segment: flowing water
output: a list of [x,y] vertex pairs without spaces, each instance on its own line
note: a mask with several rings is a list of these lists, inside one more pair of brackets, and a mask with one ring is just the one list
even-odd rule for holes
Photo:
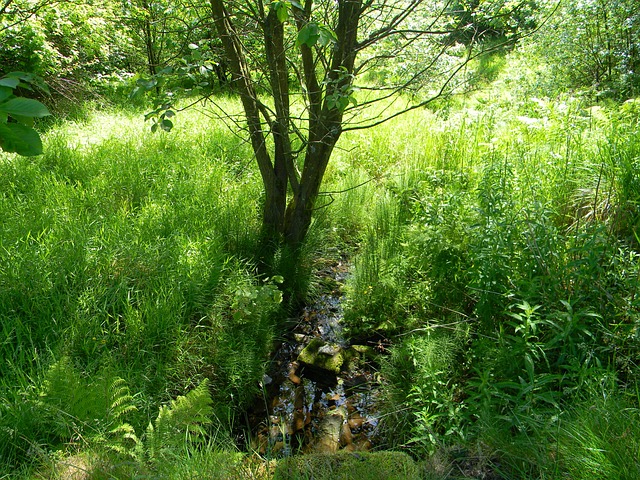
[[[339,263],[323,272],[338,284],[338,288],[327,294],[320,296],[314,304],[305,308],[297,322],[273,357],[270,370],[263,380],[263,397],[248,414],[251,428],[251,448],[263,454],[281,456],[301,453],[369,450],[376,444],[379,418],[375,406],[379,391],[375,367],[370,362],[374,349],[349,345],[344,336],[341,321],[343,317],[341,286],[348,275],[348,266],[344,263]],[[305,352],[314,348],[319,359],[346,359],[328,367],[309,360]]]

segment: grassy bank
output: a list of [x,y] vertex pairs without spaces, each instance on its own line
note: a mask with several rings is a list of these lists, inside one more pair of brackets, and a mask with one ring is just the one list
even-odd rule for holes
[[[186,116],[175,135],[150,135],[140,113],[96,112],[84,123],[60,125],[46,136],[46,154],[34,160],[4,156],[0,161],[2,235],[0,242],[0,317],[3,329],[0,419],[0,462],[9,473],[21,465],[46,460],[53,452],[104,443],[126,441],[124,433],[108,434],[124,422],[140,433],[157,416],[160,405],[210,379],[219,427],[228,431],[238,411],[253,399],[264,370],[264,360],[274,334],[274,313],[279,307],[280,295],[274,284],[256,276],[252,253],[257,249],[260,190],[246,147],[222,126],[203,121],[198,115]],[[130,399],[122,417],[112,418],[121,394]],[[126,386],[133,396],[128,396],[113,385]]]

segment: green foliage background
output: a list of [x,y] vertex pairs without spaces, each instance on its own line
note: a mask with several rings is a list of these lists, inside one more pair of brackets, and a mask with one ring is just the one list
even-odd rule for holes
[[[239,476],[252,474],[235,442],[244,410],[258,397],[270,352],[292,313],[280,280],[312,296],[314,259],[339,254],[353,260],[345,304],[345,325],[353,340],[378,346],[387,353],[380,365],[383,448],[409,452],[425,474],[447,478],[473,460],[477,469],[507,478],[637,478],[638,468],[639,243],[640,103],[637,98],[638,19],[632,1],[564,3],[547,19],[554,6],[530,5],[540,30],[504,51],[476,59],[460,76],[459,94],[372,129],[345,134],[330,164],[312,229],[297,265],[281,250],[265,266],[260,255],[261,182],[247,145],[214,117],[216,112],[240,114],[238,99],[218,93],[217,110],[206,107],[179,113],[172,132],[150,135],[142,117],[150,108],[140,97],[119,108],[134,84],[154,91],[158,81],[149,67],[170,68],[165,85],[190,91],[204,79],[223,82],[218,45],[211,37],[201,5],[177,22],[182,6],[143,2],[49,3],[25,22],[14,23],[34,2],[14,2],[19,9],[0,15],[0,66],[43,74],[59,97],[51,99],[61,120],[34,124],[44,139],[44,154],[31,159],[0,153],[0,477],[56,476],[68,458],[85,454],[95,478]],[[406,58],[377,64],[353,99],[366,100],[374,81],[402,81],[419,65],[409,51]],[[180,43],[163,29],[146,39],[143,28],[148,20],[177,28]],[[393,113],[417,98],[408,95],[379,107]],[[161,58],[151,66],[144,38]],[[79,105],[79,90],[98,100]]]

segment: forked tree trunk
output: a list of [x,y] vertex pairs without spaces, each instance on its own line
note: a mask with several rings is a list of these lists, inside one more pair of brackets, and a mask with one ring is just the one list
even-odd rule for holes
[[[355,62],[358,24],[363,0],[338,0],[338,24],[335,32],[337,41],[333,48],[325,77],[319,81],[317,64],[313,48],[304,44],[299,47],[308,106],[308,132],[302,172],[298,173],[290,139],[292,124],[290,111],[289,66],[291,62],[287,57],[288,52],[284,39],[284,28],[274,9],[264,13],[262,2],[257,2],[257,9],[261,15],[269,82],[275,111],[275,116],[258,98],[241,40],[223,0],[210,0],[213,18],[231,68],[233,85],[240,95],[245,113],[250,139],[265,189],[265,201],[263,213],[263,235],[268,242],[278,243],[282,241],[294,251],[300,247],[308,232],[324,174],[334,148],[341,134],[343,112],[326,98],[348,91]],[[310,20],[313,0],[306,0],[304,11],[297,11],[295,19],[299,30]],[[274,147],[271,154],[267,148],[265,125],[272,138]]]
[[[351,85],[356,56],[357,32],[362,10],[362,0],[338,0],[338,21],[335,33],[337,40],[326,77],[323,81],[325,85],[324,91],[318,86],[314,62],[309,48],[304,45],[300,47],[309,100],[309,136],[299,188],[288,205],[285,226],[285,241],[290,246],[297,249],[308,233],[315,205],[326,169],[334,148],[342,133],[343,111],[327,100],[336,93],[344,94]],[[311,9],[311,0],[305,4]]]

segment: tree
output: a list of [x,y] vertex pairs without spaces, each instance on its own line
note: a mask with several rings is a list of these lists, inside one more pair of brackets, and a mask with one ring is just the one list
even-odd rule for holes
[[640,12],[637,0],[584,0],[577,2],[563,2],[545,30],[541,32],[537,42],[537,47],[542,57],[554,67],[554,79],[560,77],[569,88],[591,89],[597,94],[618,99],[627,99],[640,94]]
[[124,22],[129,26],[137,47],[143,50],[146,61],[146,68],[153,77],[172,59],[180,57],[187,49],[187,45],[194,40],[193,36],[197,26],[197,18],[192,18],[190,9],[186,8],[178,2],[141,0],[123,0]]
[[[282,242],[294,251],[301,245],[309,229],[325,171],[338,141],[345,131],[372,127],[409,110],[421,107],[455,89],[457,75],[468,62],[482,52],[472,38],[462,45],[454,33],[476,28],[465,16],[451,16],[453,0],[436,1],[418,0],[283,0],[266,3],[262,0],[210,0],[210,14],[222,44],[232,77],[230,84],[240,97],[244,111],[245,128],[251,143],[264,186],[263,237],[274,244]],[[426,96],[415,96],[417,100],[402,111],[387,116],[362,120],[363,109],[403,92],[417,92],[426,85],[436,90]],[[407,67],[382,85],[367,87],[362,101],[357,102],[355,80],[395,62],[401,63]],[[172,124],[162,111],[173,116],[170,101],[150,114],[159,116],[162,129],[170,129]],[[500,2],[491,12],[504,18],[506,5],[514,11],[513,2]]]
[[105,0],[98,2],[83,0],[70,0],[62,2],[57,0],[0,0],[0,75],[16,71],[27,72],[47,79],[47,83],[55,94],[52,104],[62,96],[79,103],[79,94],[85,93],[87,84],[106,75],[116,74],[129,67],[133,51],[131,38],[127,29],[121,28],[122,24],[118,0]]
[[[451,7],[450,13],[453,18],[473,27],[454,33],[460,36],[458,40],[464,43],[477,41],[479,39],[503,39],[510,38],[513,42],[508,42],[506,46],[512,46],[521,34],[536,28],[536,14],[538,7],[535,0],[530,0],[516,3],[505,0],[490,2],[478,0],[456,0]],[[497,15],[496,11],[501,11]]]

